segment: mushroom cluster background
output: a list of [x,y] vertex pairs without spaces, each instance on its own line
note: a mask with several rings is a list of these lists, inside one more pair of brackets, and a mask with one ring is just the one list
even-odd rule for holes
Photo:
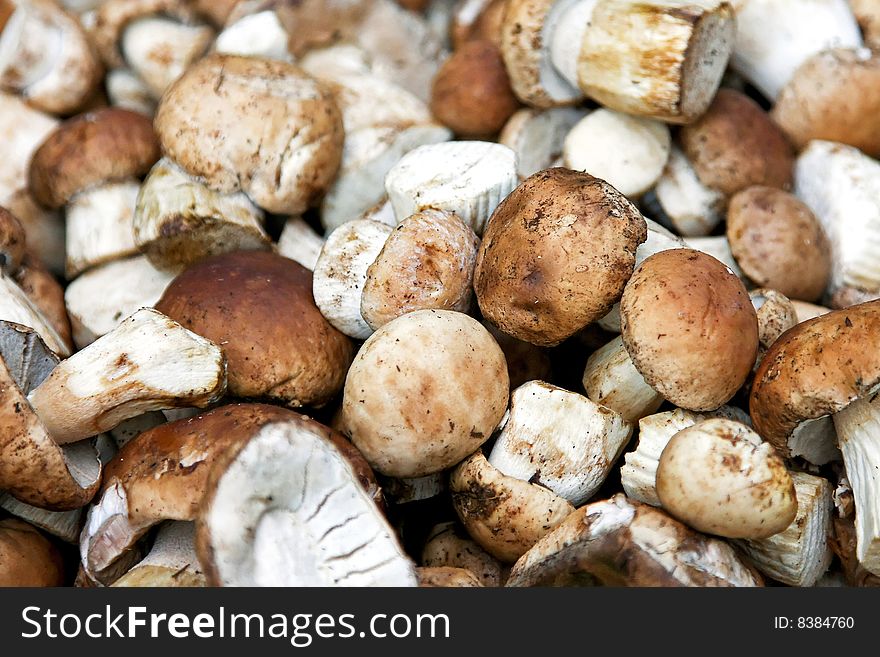
[[0,0],[0,586],[412,586],[435,587],[618,586],[876,586],[880,580],[880,221],[880,0]]

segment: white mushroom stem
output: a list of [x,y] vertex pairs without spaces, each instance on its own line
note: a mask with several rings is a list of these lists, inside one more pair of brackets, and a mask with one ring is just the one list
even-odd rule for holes
[[633,423],[657,410],[663,402],[663,397],[646,382],[633,363],[623,343],[623,339],[619,336],[593,353],[588,359],[582,381],[588,398],[600,405],[613,410],[620,414],[626,422]]
[[122,35],[120,47],[127,65],[141,78],[156,100],[160,98],[168,86],[173,82],[197,59],[208,49],[214,37],[214,30],[206,25],[187,25],[170,18],[155,16],[146,16],[128,23]]
[[414,478],[382,478],[382,487],[386,498],[397,504],[402,504],[429,499],[444,493],[447,489],[447,475],[444,471]]
[[831,416],[825,416],[818,418],[804,421],[796,427],[788,439],[788,447],[793,457],[802,457],[810,463],[821,465],[841,460],[841,453],[838,447],[838,439],[835,429],[835,425]]
[[129,519],[129,512],[126,491],[119,483],[114,481],[103,492],[99,500],[90,506],[80,538],[80,555],[82,567],[88,576],[95,580],[103,582],[112,581],[127,570],[132,563],[138,560],[138,552],[132,548],[154,523],[151,519],[141,524],[132,524]]
[[791,472],[791,477],[795,485],[798,507],[796,518],[787,529],[768,538],[737,541],[738,546],[761,572],[778,581],[791,586],[806,587],[813,586],[826,571],[832,560],[830,545],[832,496],[831,485],[826,479],[805,473]]
[[66,266],[67,278],[72,278],[89,268],[108,261],[134,255],[138,252],[133,235],[132,221],[140,185],[139,181],[127,180],[103,185],[78,193],[66,208]]
[[161,527],[156,535],[152,548],[145,558],[111,585],[115,587],[200,587],[205,586],[205,578],[195,550],[194,539],[194,522],[170,521]]
[[880,474],[880,402],[876,391],[873,395],[854,402],[833,416],[847,475],[852,488],[855,506],[855,521],[857,544],[857,557],[863,568],[875,575],[880,575]]
[[111,105],[138,112],[148,116],[154,116],[157,103],[150,90],[138,75],[126,68],[110,70],[105,77],[105,85],[108,98]]
[[15,516],[23,519],[50,534],[70,543],[76,543],[80,532],[80,523],[82,516],[82,509],[67,511],[52,511],[36,507],[20,501],[7,493],[0,493],[0,508]]
[[300,217],[289,217],[285,223],[277,244],[277,252],[284,257],[294,260],[308,269],[313,271],[325,241],[313,228]]
[[0,169],[0,204],[7,206],[9,197],[28,186],[28,170],[32,156],[49,134],[55,130],[59,122],[56,118],[30,107],[20,97],[0,92],[0,139],[4,145],[3,165]]
[[[23,188],[6,198],[0,199],[0,204],[18,218],[24,227],[27,237],[27,248],[33,254],[54,274],[60,277],[64,275],[65,261],[65,224],[59,211],[46,209],[34,200],[28,188]],[[2,140],[2,132],[0,132],[0,140]]]
[[749,424],[748,415],[736,408],[724,406],[710,413],[697,413],[682,409],[677,409],[644,417],[639,421],[638,448],[624,455],[624,465],[620,468],[622,485],[626,494],[630,498],[655,506],[661,505],[656,489],[656,474],[659,460],[663,450],[676,433],[694,425],[698,422],[713,417],[722,417]]
[[710,234],[722,217],[721,208],[725,199],[722,194],[703,185],[684,153],[677,147],[673,145],[667,164],[654,189],[654,193],[662,209],[673,225],[678,233],[684,236],[704,236]]
[[686,246],[710,255],[718,260],[728,267],[733,274],[742,280],[746,280],[731,251],[729,243],[726,236],[701,237],[692,237],[685,239]]
[[292,61],[292,56],[288,49],[289,35],[279,20],[276,11],[267,10],[247,15],[227,26],[218,34],[213,48],[220,53],[260,57],[288,61]]
[[795,193],[812,211],[819,220],[831,243],[832,267],[829,291],[833,294],[838,288],[850,287],[869,292],[880,292],[880,184],[880,163],[853,147],[826,141],[812,141],[801,153],[795,164]]
[[616,460],[631,436],[632,428],[620,415],[591,401],[584,396],[538,381],[531,381],[512,392],[510,410],[502,422],[499,435],[488,458],[490,464],[505,475],[544,486],[578,507],[592,497],[606,479]]
[[862,40],[856,20],[846,0],[733,0],[736,14],[736,39],[731,61],[732,68],[748,80],[771,101],[775,101],[782,89],[800,66],[808,59],[821,51],[838,47],[856,48],[862,46]]
[[819,305],[792,299],[791,301],[796,313],[798,324],[814,318],[831,312],[831,309],[824,306]]
[[539,171],[550,167],[562,154],[565,137],[575,125],[587,114],[586,110],[576,108],[560,107],[543,110],[528,108],[520,109],[510,117],[499,136],[498,142],[511,148],[517,155],[517,172],[520,178],[524,179]]
[[77,441],[111,429],[125,420],[149,411],[182,406],[206,406],[218,399],[225,390],[225,361],[220,348],[152,309],[141,309],[127,319],[114,330],[58,365],[41,385],[28,394],[28,400],[50,435],[60,444]]
[[551,10],[552,22],[549,16],[544,30],[549,40],[550,61],[558,73],[574,89],[579,89],[578,62],[584,36],[590,25],[590,21],[598,0],[557,0]]

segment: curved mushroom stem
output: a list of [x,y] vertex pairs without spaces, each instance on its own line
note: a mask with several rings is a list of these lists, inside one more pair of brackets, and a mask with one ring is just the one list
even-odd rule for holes
[[880,465],[880,395],[876,393],[856,401],[832,417],[834,422],[848,477],[852,487],[856,512],[857,557],[863,568],[876,575],[880,575],[880,477],[875,473]]
[[194,523],[171,521],[159,529],[151,550],[144,559],[131,568],[128,572],[113,583],[113,587],[203,587],[207,584],[196,554],[194,535],[195,528]]
[[186,406],[205,407],[219,399],[225,391],[225,360],[220,348],[152,309],[141,309],[109,333],[62,363],[36,388],[28,395],[28,400],[50,435],[60,444],[77,441],[111,429],[125,420],[153,410]]

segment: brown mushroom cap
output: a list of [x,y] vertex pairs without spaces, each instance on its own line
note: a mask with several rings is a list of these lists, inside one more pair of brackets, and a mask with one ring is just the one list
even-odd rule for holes
[[213,54],[193,65],[165,93],[156,114],[155,126],[166,155],[193,176],[202,178],[209,187],[224,193],[243,191],[258,205],[271,212],[296,215],[318,202],[335,177],[341,160],[343,137],[342,117],[331,93],[295,65],[276,60]]
[[496,209],[489,221],[478,254],[474,278],[476,295],[483,315],[507,334],[543,347],[556,345],[606,314],[618,299],[634,268],[636,247],[648,238],[645,220],[634,206],[608,183],[584,173],[562,168],[551,168],[533,175],[520,184]]
[[880,153],[880,135],[874,120],[880,111],[880,58],[866,50],[836,49],[818,53],[801,65],[781,93],[771,113],[772,117],[799,150],[812,140],[825,140],[851,145],[876,158]]
[[0,268],[13,275],[20,267],[26,251],[26,236],[25,229],[15,215],[5,208],[0,207]]
[[799,324],[778,338],[766,353],[755,375],[749,402],[749,409],[756,431],[778,449],[787,458],[791,452],[788,439],[801,422],[836,413],[857,399],[873,392],[880,383],[880,350],[875,348],[880,330],[880,301],[874,301],[825,314]]
[[321,314],[312,298],[312,273],[298,263],[273,253],[256,251],[241,251],[206,258],[183,272],[170,284],[155,307],[187,328],[219,345],[224,350],[228,364],[228,390],[234,396],[246,398],[270,398],[292,407],[325,404],[342,386],[352,355],[352,341],[331,326]]
[[78,192],[101,183],[145,175],[160,156],[159,144],[149,118],[141,114],[120,108],[105,108],[69,119],[51,133],[33,155],[30,166],[28,183],[35,199],[49,208],[58,208],[67,204]]
[[682,127],[679,136],[684,151],[694,168],[700,181],[709,188],[731,195],[751,185],[763,185],[787,189],[791,184],[794,160],[792,149],[782,132],[757,103],[742,93],[723,87],[705,114],[693,123]]
[[475,40],[463,44],[444,63],[434,78],[430,107],[435,117],[459,136],[472,138],[489,137],[499,132],[507,120],[520,105],[510,86],[510,81],[498,47],[489,41]]
[[821,224],[806,205],[793,195],[778,189],[755,185],[737,193],[730,200],[727,217],[727,236],[734,258],[746,276],[758,285],[772,288],[791,298],[809,301],[816,301],[824,291],[831,273],[831,246]]
[[503,353],[491,336],[479,322],[462,313],[440,310],[421,310],[403,315],[380,328],[363,345],[350,368],[345,385],[341,421],[353,442],[377,471],[388,476],[410,478],[431,474],[449,468],[474,452],[489,439],[506,411],[509,393],[509,382]]
[[647,258],[636,270],[624,291],[621,302],[621,324],[624,343],[633,362],[646,381],[668,400],[678,406],[695,411],[713,410],[729,400],[746,380],[755,362],[758,345],[758,330],[756,314],[744,285],[727,267],[710,255],[690,249],[674,249],[660,252]]
[[64,566],[61,554],[57,547],[52,543],[35,528],[27,523],[17,519],[7,518],[0,521],[0,587],[56,587],[64,585]]

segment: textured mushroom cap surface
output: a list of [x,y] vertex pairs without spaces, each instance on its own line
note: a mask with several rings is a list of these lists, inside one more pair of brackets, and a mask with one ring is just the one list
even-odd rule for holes
[[489,222],[478,253],[474,279],[474,286],[481,311],[488,320],[513,337],[542,346],[556,345],[607,313],[618,299],[634,268],[636,247],[647,239],[646,223],[637,209],[622,195],[607,183],[590,175],[562,168],[554,168],[542,171],[526,179],[499,205]]
[[165,154],[192,175],[202,178],[208,186],[224,193],[243,191],[259,206],[270,212],[296,215],[317,203],[335,177],[342,156],[343,126],[339,110],[329,91],[294,65],[276,60],[220,55],[206,57],[195,64],[167,90],[157,111],[155,125]]
[[504,415],[509,397],[509,381],[503,352],[485,328],[469,316],[452,311],[423,310],[406,314],[384,325],[364,343],[351,366],[345,384],[342,411],[344,429],[375,470],[389,476],[412,478],[434,473],[452,466],[477,450],[488,439]]
[[772,288],[789,297],[807,301],[816,301],[825,290],[831,271],[831,245],[819,221],[807,206],[793,195],[778,189],[755,185],[739,192],[730,199],[727,216],[727,235],[732,253],[743,273],[760,286]]
[[156,308],[192,331],[209,339],[222,348],[227,358],[228,389],[232,395],[248,398],[264,397],[277,400],[291,406],[316,405],[327,402],[342,386],[347,368],[352,356],[352,342],[325,320],[315,304],[312,295],[312,273],[294,261],[272,253],[256,251],[240,251],[205,259],[181,273],[167,288]]
[[26,251],[26,235],[24,227],[15,215],[5,208],[0,207],[0,267],[11,274],[15,274],[21,265]]
[[463,568],[439,566],[440,567],[420,567],[416,568],[419,581],[419,586],[423,588],[462,588],[483,587],[484,585],[476,575],[470,571]]
[[624,290],[621,302],[622,336],[628,353],[645,380],[669,401],[683,408],[698,411],[714,409],[728,401],[746,380],[755,362],[758,345],[758,330],[756,314],[743,284],[727,267],[709,255],[689,249],[675,249],[660,252],[646,259],[635,272]]
[[880,156],[880,133],[875,128],[873,119],[880,113],[880,58],[866,49],[832,49],[820,53],[807,60],[783,89],[771,113],[773,119],[799,150],[812,140],[825,140],[851,145],[874,157]]
[[797,325],[777,339],[764,356],[755,375],[749,401],[749,409],[756,431],[786,457],[790,456],[789,437],[801,422],[836,413],[857,399],[872,393],[880,383],[880,350],[874,348],[880,328],[880,301],[873,301],[825,314]]
[[0,587],[56,587],[64,585],[64,566],[61,552],[34,527],[23,521],[11,518],[0,519]]
[[793,483],[783,461],[769,443],[763,442],[760,436],[743,424],[723,418],[712,418],[698,423],[677,433],[663,449],[657,469],[656,482],[657,493],[663,507],[669,513],[699,531],[731,538],[766,538],[785,530],[797,514],[797,500]]
[[729,195],[751,185],[763,185],[781,188],[790,186],[793,173],[794,155],[791,147],[783,133],[757,103],[742,93],[722,87],[705,114],[697,120],[681,129],[679,136],[683,150],[692,164],[701,182],[708,187]]
[[160,146],[149,118],[141,114],[118,108],[105,108],[69,119],[51,133],[33,155],[29,171],[29,186],[34,197],[46,207],[56,208],[66,205],[78,192],[104,183],[144,175],[160,157]]

